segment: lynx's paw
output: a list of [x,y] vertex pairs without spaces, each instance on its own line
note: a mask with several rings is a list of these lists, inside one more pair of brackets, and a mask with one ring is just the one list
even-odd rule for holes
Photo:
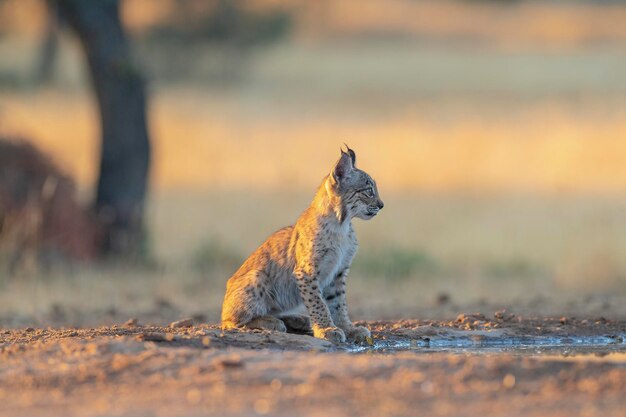
[[246,327],[250,329],[268,330],[272,331],[285,332],[287,331],[286,327],[282,320],[275,317],[269,316],[263,316],[254,319],[246,324]]
[[358,343],[364,343],[367,339],[371,337],[371,333],[366,327],[362,326],[355,326],[346,331],[347,339],[353,342]]
[[327,328],[314,328],[314,337],[324,339],[329,341],[333,343],[342,343],[346,341],[346,337],[343,331],[336,327],[329,327]]
[[299,333],[306,333],[310,334],[312,331],[311,326],[311,322],[309,317],[304,315],[297,315],[293,315],[279,317],[284,323],[288,331]]

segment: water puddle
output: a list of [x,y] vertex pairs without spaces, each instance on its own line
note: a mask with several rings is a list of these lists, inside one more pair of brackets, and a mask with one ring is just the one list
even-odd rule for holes
[[508,354],[530,356],[539,356],[547,358],[594,358],[598,360],[617,362],[626,365],[626,334],[599,336],[570,335],[564,336],[545,335],[539,336],[515,336],[507,335],[487,336],[483,333],[463,332],[459,332],[451,334],[426,337],[420,337],[415,339],[398,337],[385,339],[375,339],[372,346],[355,346],[348,350],[354,353],[371,353],[390,354],[398,352],[433,353],[442,352],[462,354]]

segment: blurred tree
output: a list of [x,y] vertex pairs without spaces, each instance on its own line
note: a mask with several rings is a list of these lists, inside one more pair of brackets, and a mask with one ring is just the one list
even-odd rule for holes
[[101,155],[95,209],[104,233],[102,255],[136,259],[145,254],[144,204],[146,195],[151,151],[147,127],[145,83],[141,73],[132,58],[127,37],[121,23],[119,0],[56,0],[59,13],[80,38],[86,57],[99,108],[101,127]]
[[288,2],[252,2],[248,0],[166,0],[163,4],[168,4],[170,9],[166,18],[157,21],[152,25],[137,33],[137,39],[140,46],[138,50],[150,64],[151,77],[168,81],[183,79],[187,82],[194,80],[198,82],[216,82],[221,85],[241,82],[245,77],[252,66],[250,60],[258,56],[257,52],[286,38],[292,29],[293,19],[293,5]]
[[36,64],[34,76],[34,82],[38,84],[48,84],[53,80],[55,64],[58,56],[59,42],[59,23],[60,18],[55,0],[46,0],[46,6],[48,10],[45,30],[40,49],[40,53]]
[[291,16],[286,11],[279,7],[267,7],[263,10],[255,10],[245,6],[250,3],[246,0],[205,0],[201,2],[190,0],[175,0],[174,12],[168,26],[155,27],[150,35],[159,40],[175,40],[189,42],[208,42],[220,44],[228,44],[232,47],[243,48],[272,43],[284,37],[289,31],[291,27]]

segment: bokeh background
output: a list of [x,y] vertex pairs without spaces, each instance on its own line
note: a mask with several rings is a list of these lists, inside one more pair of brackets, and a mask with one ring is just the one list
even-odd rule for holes
[[[348,289],[355,318],[428,317],[454,314],[462,309],[502,307],[544,313],[626,314],[626,68],[626,2],[610,1],[287,0],[269,1],[121,0],[121,20],[147,84],[148,124],[153,153],[146,213],[147,260],[140,265],[66,259],[41,266],[37,258],[29,265],[0,273],[0,321],[6,324],[116,322],[132,316],[156,320],[185,315],[217,322],[226,279],[271,232],[295,221],[338,156],[340,145],[345,142],[357,152],[358,165],[376,178],[386,208],[371,222],[354,221],[361,242]],[[0,136],[31,142],[75,182],[78,202],[87,208],[94,196],[98,172],[100,120],[83,52],[76,34],[40,0],[0,0]],[[15,248],[4,226],[1,248]]]

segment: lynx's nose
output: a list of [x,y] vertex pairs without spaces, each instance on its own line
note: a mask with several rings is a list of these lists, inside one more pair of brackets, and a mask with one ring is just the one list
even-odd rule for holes
[[384,204],[382,200],[378,200],[377,204],[379,209],[379,210],[383,208],[384,206]]

